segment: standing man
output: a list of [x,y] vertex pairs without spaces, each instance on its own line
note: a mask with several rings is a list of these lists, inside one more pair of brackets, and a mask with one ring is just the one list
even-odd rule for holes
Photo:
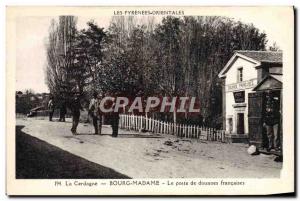
[[53,114],[54,112],[54,107],[53,98],[51,95],[48,103],[49,117],[49,121],[52,121]]
[[118,135],[119,118],[119,112],[112,112],[111,119],[112,135],[112,137],[117,137]]
[[[117,111],[113,110],[110,117],[111,117],[111,121],[112,133],[112,137],[117,137],[118,135],[119,119],[119,111]],[[114,110],[115,104],[115,102],[112,103],[112,107]]]
[[264,125],[266,128],[267,135],[268,141],[268,146],[267,151],[269,151],[274,148],[277,152],[280,148],[279,128],[280,117],[279,106],[278,108],[279,103],[278,102],[280,101],[275,100],[270,91],[267,91],[266,98],[266,108],[264,121]]
[[76,93],[74,99],[73,99],[71,104],[72,118],[72,126],[71,131],[73,135],[76,135],[77,133],[77,127],[79,123],[80,115],[80,110],[84,110],[83,109],[80,103],[80,94],[78,93]]
[[66,103],[65,98],[62,98],[60,106],[60,116],[59,121],[64,122],[65,122],[65,116],[67,111],[66,107]]
[[93,95],[93,97],[90,102],[89,107],[89,114],[90,114],[92,118],[93,124],[95,131],[95,135],[100,134],[101,136],[102,124],[102,119],[99,110],[99,101],[97,92],[94,92]]

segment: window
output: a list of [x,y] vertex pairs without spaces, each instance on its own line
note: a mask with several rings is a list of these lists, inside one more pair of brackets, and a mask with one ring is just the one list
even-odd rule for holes
[[242,68],[238,68],[237,75],[237,80],[238,82],[242,82],[243,80],[243,68],[241,67]]

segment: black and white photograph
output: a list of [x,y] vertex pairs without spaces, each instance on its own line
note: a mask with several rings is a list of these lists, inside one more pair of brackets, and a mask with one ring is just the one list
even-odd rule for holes
[[[271,181],[286,178],[288,186],[293,185],[293,164],[294,114],[288,94],[294,97],[293,82],[293,46],[287,46],[293,43],[293,28],[283,30],[287,24],[293,25],[293,7],[258,7],[246,8],[232,7],[228,8],[174,7],[127,7],[91,8],[70,8],[65,13],[58,9],[43,7],[39,13],[10,7],[7,20],[13,30],[8,48],[14,61],[9,61],[7,68],[14,68],[10,72],[8,109],[12,121],[7,123],[12,130],[6,139],[13,145],[8,152],[10,177],[16,182],[51,181],[51,188],[96,188],[113,188],[139,185],[163,188],[170,185],[175,185],[173,194],[177,194],[180,186],[185,188],[189,185],[194,185],[218,188],[246,188],[248,179],[254,179]],[[153,194],[165,194],[156,189]],[[206,194],[199,189],[198,194]],[[171,183],[172,179],[181,181]],[[292,176],[287,178],[286,171]]]

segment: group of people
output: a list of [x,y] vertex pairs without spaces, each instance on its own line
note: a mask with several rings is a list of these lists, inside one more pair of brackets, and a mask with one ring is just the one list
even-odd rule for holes
[[[101,113],[99,106],[102,96],[96,92],[94,92],[92,98],[89,103],[88,110],[88,116],[90,116],[91,117],[95,132],[93,133],[96,135],[101,135],[102,133],[102,125],[104,117],[108,120],[111,125],[112,129],[112,137],[117,137],[118,135],[119,113],[115,112],[107,113],[105,114]],[[80,94],[76,93],[73,98],[68,101],[68,104],[66,101],[62,101],[60,105],[60,116],[59,121],[65,122],[65,116],[67,112],[67,105],[70,110],[72,115],[72,124],[71,131],[73,135],[77,135],[77,128],[79,123],[80,117],[80,112],[84,110],[80,102]],[[49,116],[49,121],[52,121],[52,119],[54,112],[54,104],[53,97],[50,97],[48,104]]]
[[[63,100],[60,104],[60,114],[59,121],[61,122],[65,122],[65,117],[67,112],[67,108],[66,104],[67,105],[65,100]],[[53,116],[55,107],[54,105],[54,101],[52,96],[51,96],[48,103],[48,107],[47,105],[49,112],[49,121],[52,121]]]

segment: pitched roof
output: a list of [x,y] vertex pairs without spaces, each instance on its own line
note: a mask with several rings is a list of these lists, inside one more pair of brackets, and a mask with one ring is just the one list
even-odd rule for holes
[[240,57],[245,59],[253,63],[257,66],[259,66],[263,63],[271,63],[282,64],[282,52],[280,51],[277,52],[273,51],[262,51],[242,50],[237,50],[231,58],[220,72],[218,76],[221,78],[226,77],[226,74],[229,69],[230,69],[231,65],[235,61],[237,57]]
[[274,83],[270,85],[268,85],[268,89],[279,88],[281,89],[282,87],[282,75],[272,74],[270,74],[268,75],[257,84],[253,89],[253,91],[261,90],[260,89],[260,87],[268,80],[269,80],[273,79],[277,81],[279,83]]
[[257,51],[241,50],[237,50],[239,51],[235,51],[235,52],[243,55],[253,59],[260,62],[280,63],[282,63],[282,52],[280,51]]

